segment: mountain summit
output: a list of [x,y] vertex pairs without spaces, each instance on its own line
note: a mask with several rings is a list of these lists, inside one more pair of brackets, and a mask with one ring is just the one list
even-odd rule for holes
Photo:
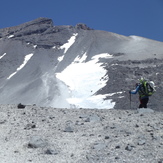
[[[86,25],[81,23],[74,26],[67,25],[61,26],[56,26],[51,19],[45,18],[38,18],[38,19],[13,27],[0,29],[0,102],[2,104],[15,104],[19,103],[30,104],[35,104],[39,106],[49,106],[61,108],[107,108],[125,109],[129,107],[129,96],[128,91],[134,88],[138,79],[142,76],[154,81],[157,87],[157,93],[151,97],[149,106],[154,109],[161,110],[162,102],[161,103],[162,83],[162,78],[163,43],[145,38],[136,36],[125,36],[105,31],[93,30]],[[137,96],[132,97],[132,108],[137,108]]]

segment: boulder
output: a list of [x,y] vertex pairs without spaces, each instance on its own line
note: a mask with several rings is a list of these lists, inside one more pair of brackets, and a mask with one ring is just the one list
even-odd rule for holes
[[47,146],[47,142],[39,136],[32,136],[30,139],[29,144],[28,142],[28,147],[31,148],[41,148]]

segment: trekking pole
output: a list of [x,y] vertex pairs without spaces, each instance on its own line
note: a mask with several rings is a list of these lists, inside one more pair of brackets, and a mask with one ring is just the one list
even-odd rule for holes
[[131,109],[131,93],[129,93],[130,95],[130,111]]

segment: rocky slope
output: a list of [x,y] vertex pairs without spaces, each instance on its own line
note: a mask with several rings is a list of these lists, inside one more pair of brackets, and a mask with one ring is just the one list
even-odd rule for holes
[[19,108],[15,105],[0,105],[0,142],[1,146],[0,157],[1,162],[12,163],[26,163],[30,162],[35,163],[104,163],[108,162],[111,163],[141,163],[139,162],[148,163],[162,163],[163,161],[162,151],[163,147],[163,115],[159,112],[155,112],[150,109],[142,110],[109,110],[87,109],[64,109],[48,108],[33,106],[25,106],[25,108]]

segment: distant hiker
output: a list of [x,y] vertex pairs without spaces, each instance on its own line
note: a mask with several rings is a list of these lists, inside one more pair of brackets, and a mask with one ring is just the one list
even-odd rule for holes
[[139,95],[139,99],[140,103],[139,108],[147,108],[147,104],[149,100],[149,96],[150,96],[155,92],[154,83],[155,82],[149,81],[151,82],[146,82],[148,81],[142,78],[140,79],[140,83],[136,84],[136,89],[132,91],[129,91],[130,94],[136,94],[138,91]]

